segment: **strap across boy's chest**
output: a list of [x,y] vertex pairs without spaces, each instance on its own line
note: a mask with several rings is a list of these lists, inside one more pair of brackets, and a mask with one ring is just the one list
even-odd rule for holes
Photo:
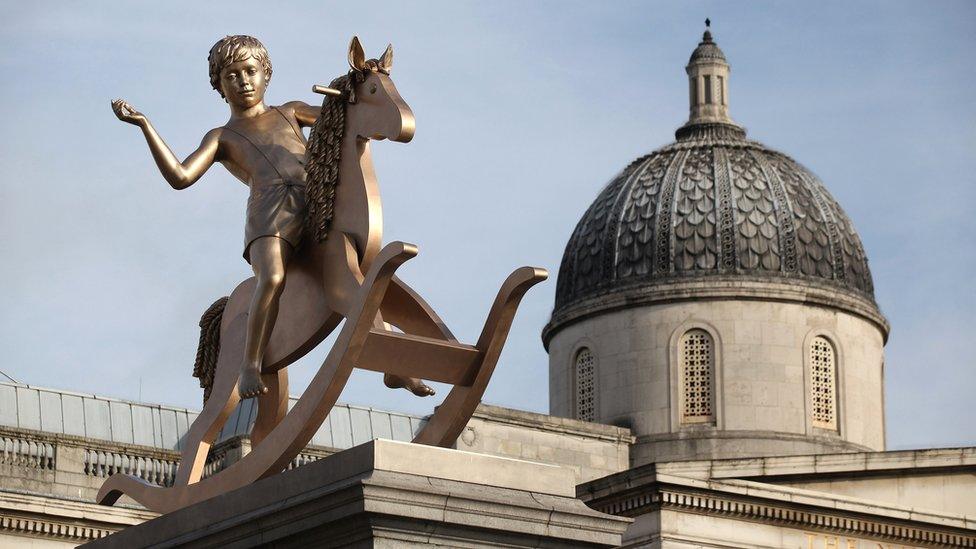
[[[232,123],[228,123],[224,128],[244,140],[260,159],[272,169],[282,181],[290,181],[296,179],[281,173],[277,160],[281,156],[297,157],[298,163],[304,165],[304,150],[306,146],[306,140],[298,127],[291,121],[276,107],[269,107],[279,115],[271,119],[257,121],[256,127],[248,129],[232,127]],[[284,131],[282,124],[287,125],[292,132]],[[270,113],[258,116],[271,117]]]

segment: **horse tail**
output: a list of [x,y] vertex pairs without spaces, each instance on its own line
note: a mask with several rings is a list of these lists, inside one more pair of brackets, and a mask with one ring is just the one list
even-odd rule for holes
[[220,350],[220,329],[223,313],[230,297],[226,296],[218,299],[206,310],[199,321],[200,337],[192,376],[199,378],[201,386],[204,390],[204,403],[209,398],[212,387]]

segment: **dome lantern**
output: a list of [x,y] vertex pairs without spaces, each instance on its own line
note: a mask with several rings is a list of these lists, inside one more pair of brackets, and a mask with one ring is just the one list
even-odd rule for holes
[[686,67],[689,89],[689,120],[676,134],[679,139],[689,133],[697,126],[713,124],[729,125],[742,132],[742,129],[733,122],[728,113],[728,84],[730,69],[723,52],[714,41],[710,29],[710,20],[706,19],[706,28],[701,41],[693,52]]

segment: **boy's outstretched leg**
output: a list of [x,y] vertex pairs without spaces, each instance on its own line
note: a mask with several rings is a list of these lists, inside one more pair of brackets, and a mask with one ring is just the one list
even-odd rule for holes
[[261,379],[262,363],[265,349],[277,317],[279,298],[283,290],[285,281],[285,272],[292,250],[291,245],[283,239],[267,235],[252,242],[249,249],[249,254],[252,268],[256,276],[256,284],[248,314],[245,353],[240,375],[238,390],[241,398],[251,398],[266,393],[268,389]]
[[435,393],[434,389],[429,386],[420,379],[386,373],[384,376],[384,384],[389,388],[404,388],[412,392],[414,395],[424,397],[434,395]]

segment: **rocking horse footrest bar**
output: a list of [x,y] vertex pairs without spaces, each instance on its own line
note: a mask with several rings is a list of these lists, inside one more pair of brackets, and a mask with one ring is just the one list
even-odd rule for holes
[[455,385],[468,385],[473,377],[483,358],[483,353],[473,346],[431,338],[374,329],[370,331],[356,365],[363,369],[410,377],[417,377],[432,381]]

